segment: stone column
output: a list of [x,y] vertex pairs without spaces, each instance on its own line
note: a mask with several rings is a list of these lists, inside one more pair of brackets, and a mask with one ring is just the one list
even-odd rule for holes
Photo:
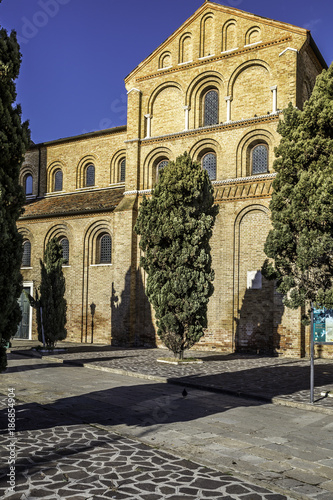
[[225,99],[227,103],[227,122],[228,124],[231,120],[231,106],[232,96],[226,96]]
[[150,138],[151,136],[151,121],[152,115],[150,114],[146,114],[145,117],[147,121],[146,122],[146,138]]
[[188,131],[189,129],[189,112],[191,108],[189,107],[191,106],[184,106],[185,114],[185,129],[183,130]]

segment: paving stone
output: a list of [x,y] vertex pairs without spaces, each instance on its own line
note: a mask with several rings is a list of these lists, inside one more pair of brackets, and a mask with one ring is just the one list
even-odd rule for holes
[[[169,495],[174,494],[176,493],[175,488],[173,488],[169,486],[162,486],[164,487],[160,487],[159,490],[163,495]],[[195,489],[194,491],[196,491]]]
[[46,489],[38,488],[37,489],[33,489],[30,491],[30,495],[31,497],[42,498],[50,495],[50,491]]
[[241,496],[241,499],[244,500],[261,500],[262,498],[262,496],[258,494],[250,493],[251,494],[246,494]]
[[[151,476],[148,474],[138,474],[136,475],[132,473],[132,476],[134,476],[136,481],[141,483],[142,482],[149,481],[151,480]],[[138,472],[137,469],[133,472]]]
[[298,493],[305,495],[317,495],[323,492],[321,490],[315,486],[314,486],[307,484],[301,484],[293,487],[292,486],[292,490]]
[[16,492],[11,494],[5,495],[7,496],[2,498],[6,498],[6,500],[22,500],[22,493],[18,492]]
[[[161,499],[160,495],[154,494],[144,494],[140,495],[141,499],[144,500],[161,500]],[[187,499],[182,499],[185,500]]]
[[196,495],[198,490],[196,488],[188,487],[180,487],[179,490],[179,492],[184,494],[187,495]]
[[81,495],[77,496],[79,495],[71,495],[70,500],[95,500],[95,497],[88,497],[88,499],[86,495],[83,496]]
[[201,490],[201,492],[200,494],[202,498],[218,498],[216,497],[222,494],[215,491]]
[[157,478],[162,477],[162,478],[167,477],[169,477],[169,472],[164,470],[157,470],[152,473],[153,477]]
[[311,474],[307,472],[303,472],[299,470],[292,470],[290,471],[286,471],[285,474],[286,476],[311,485],[317,485],[321,483],[323,479],[322,477]]
[[229,485],[231,486],[227,486],[226,489],[227,493],[231,494],[235,494],[239,495],[244,493],[248,493],[249,490],[246,488],[240,485]]
[[185,499],[183,495],[175,495],[168,497],[168,499],[166,500],[197,500],[197,496],[186,496]]
[[127,486],[122,486],[120,491],[123,493],[125,493],[132,496],[132,498],[136,498],[132,495],[136,495],[138,494],[138,489]]
[[283,495],[277,494],[271,493],[273,494],[266,494],[264,497],[265,499],[270,500],[284,500],[286,497]]
[[123,500],[121,499],[126,499],[128,500],[129,498],[127,494],[124,494],[118,491],[106,491],[103,496],[105,497],[103,498],[109,498]]
[[[69,480],[73,480],[84,479],[87,477],[87,473],[85,469],[82,470],[70,471],[69,471],[66,473]],[[92,481],[98,479],[98,476],[89,476],[89,479]]]
[[153,492],[157,489],[156,488],[155,484],[151,483],[144,482],[140,482],[140,489],[145,490],[143,491],[148,491]]
[[218,481],[212,479],[202,478],[197,478],[191,485],[192,487],[196,487],[200,489],[210,489],[212,490],[217,488],[221,486],[221,483]]
[[68,484],[67,488],[71,490],[85,491],[87,490],[87,486],[86,484],[76,483],[71,483],[69,484]]
[[62,488],[64,486],[64,482],[58,482],[52,483],[54,482],[48,482],[50,483],[46,486],[51,490],[58,490]]

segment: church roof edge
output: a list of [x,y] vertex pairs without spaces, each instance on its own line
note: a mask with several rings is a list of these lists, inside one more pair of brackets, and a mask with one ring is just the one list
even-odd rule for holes
[[[306,35],[311,32],[307,29],[288,23],[271,19],[266,17],[255,14],[232,7],[223,5],[209,0],[205,0],[205,2],[163,42],[127,75],[124,79],[125,83],[139,70],[154,57],[159,50],[179,34],[179,32],[189,24],[205,10],[213,8],[223,12],[233,14],[252,19],[258,19],[267,24],[272,24],[278,27],[294,32]],[[319,49],[317,49],[319,53]]]
[[87,139],[100,136],[105,135],[116,133],[126,132],[127,128],[127,124],[122,126],[119,126],[101,130],[86,133],[77,135],[44,142],[38,143],[34,143],[32,140],[28,150],[39,148],[43,146],[49,146],[82,139]]

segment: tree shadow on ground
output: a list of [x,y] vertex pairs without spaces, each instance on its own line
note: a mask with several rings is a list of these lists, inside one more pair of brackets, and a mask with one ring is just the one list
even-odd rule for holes
[[[146,428],[152,425],[191,421],[241,406],[260,406],[263,402],[235,398],[233,403],[228,402],[224,404],[222,395],[216,400],[217,395],[189,389],[186,397],[183,396],[183,388],[175,385],[158,383],[152,384],[143,384],[137,383],[136,385],[118,387],[60,399],[49,404],[27,403],[21,404],[16,407],[16,432],[27,430],[41,430],[56,426],[72,425],[76,423],[83,423],[107,426],[125,425]],[[6,433],[7,409],[0,411],[1,433]]]
[[[129,385],[90,392],[85,392],[83,384],[74,389],[78,395],[61,398],[50,404],[25,403],[17,408],[17,419],[16,430],[44,429],[56,425],[71,425],[74,421],[112,426],[122,424],[129,426],[144,427],[148,425],[191,421],[219,413],[242,406],[260,406],[275,397],[284,396],[309,389],[309,367],[302,366],[283,365],[279,366],[255,368],[211,375],[186,376],[169,379],[170,384],[141,382],[130,380]],[[317,366],[315,382],[317,386],[326,385],[333,382],[333,364],[323,363]],[[250,395],[254,399],[227,398],[222,394],[214,394],[193,389],[199,387],[211,391],[220,391],[241,395]],[[6,430],[7,409],[0,411],[0,419],[4,424],[2,428]],[[42,417],[36,419],[34,414],[42,408]],[[183,387],[188,387],[189,396],[183,397]],[[32,372],[30,376],[40,380],[40,374]],[[97,385],[96,374],[88,374]],[[67,390],[60,385],[59,390],[63,393]],[[110,385],[114,385],[111,373],[110,378]],[[57,370],[64,365],[56,365]],[[67,365],[67,370],[72,368]]]
[[[228,393],[259,398],[270,402],[273,398],[286,396],[310,390],[310,363],[306,366],[299,366],[295,365],[295,361],[289,360],[282,364],[275,366],[265,366],[248,369],[241,369],[241,359],[240,362],[240,369],[236,371],[226,371],[209,375],[193,375],[177,378],[169,379],[169,382],[214,390],[214,389]],[[315,364],[315,387],[323,387],[333,383],[333,363],[323,362],[322,360],[320,364]]]
[[41,365],[25,365],[13,366],[7,367],[5,373],[16,373],[26,371],[39,369],[44,368],[53,368],[63,366],[63,364],[69,365],[73,365],[77,367],[82,366],[85,364],[97,362],[99,363],[103,361],[105,362],[115,360],[119,360],[128,358],[135,357],[134,353],[132,356],[117,356],[111,357],[103,356],[99,357],[79,358],[80,359],[75,358],[71,360],[70,358],[66,359],[64,363],[62,363],[62,359],[60,357],[60,362],[47,362]]

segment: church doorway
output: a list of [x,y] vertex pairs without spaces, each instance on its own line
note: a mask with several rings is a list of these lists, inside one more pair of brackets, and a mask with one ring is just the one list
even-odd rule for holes
[[21,295],[19,299],[19,303],[22,313],[22,319],[18,327],[16,335],[13,337],[16,339],[31,339],[32,315],[31,307],[25,293],[26,292],[32,295],[33,287],[33,283],[23,283],[23,289]]

